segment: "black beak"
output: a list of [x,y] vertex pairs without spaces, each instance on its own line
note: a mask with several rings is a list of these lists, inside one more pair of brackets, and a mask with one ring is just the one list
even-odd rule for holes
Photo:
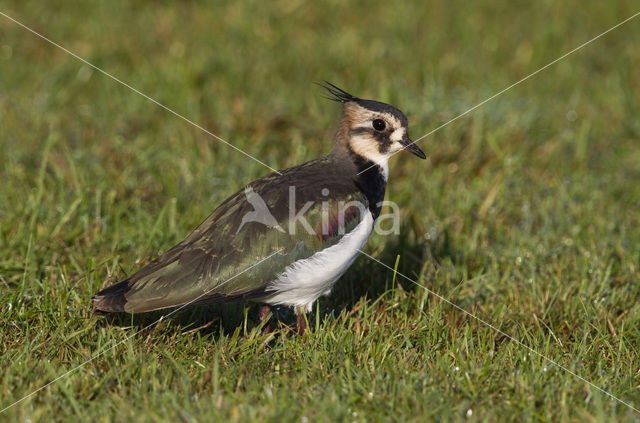
[[408,151],[422,159],[426,159],[426,156],[424,152],[412,141],[407,137],[406,135],[402,141],[403,147],[404,150]]

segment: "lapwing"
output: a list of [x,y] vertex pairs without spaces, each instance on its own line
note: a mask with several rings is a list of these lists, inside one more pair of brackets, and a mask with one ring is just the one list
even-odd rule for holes
[[425,154],[409,139],[407,118],[400,110],[383,102],[358,98],[328,82],[323,86],[328,92],[327,98],[343,104],[343,110],[333,149],[328,155],[293,167],[269,174],[248,184],[223,202],[184,240],[124,280],[98,292],[92,299],[96,307],[100,311],[137,313],[172,307],[244,300],[263,303],[260,313],[261,321],[269,317],[271,305],[294,306],[298,332],[303,335],[306,327],[306,315],[320,296],[329,294],[336,282],[354,261],[370,236],[380,212],[388,177],[388,158],[402,148],[425,160]]

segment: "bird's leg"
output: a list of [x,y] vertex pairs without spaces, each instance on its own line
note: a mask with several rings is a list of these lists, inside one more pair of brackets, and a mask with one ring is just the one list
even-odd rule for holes
[[270,305],[266,304],[264,304],[260,309],[260,311],[259,316],[261,324],[266,318],[268,320],[267,321],[263,327],[262,330],[261,335],[266,335],[271,332],[271,318],[269,318],[270,312],[271,314],[271,309]]
[[306,312],[305,307],[300,307],[296,306],[295,309],[297,329],[299,335],[304,335],[304,333],[307,327],[306,321],[305,316],[306,318]]

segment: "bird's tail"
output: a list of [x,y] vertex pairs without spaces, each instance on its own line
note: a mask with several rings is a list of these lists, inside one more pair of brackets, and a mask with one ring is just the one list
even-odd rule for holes
[[124,312],[127,301],[125,294],[130,290],[129,279],[128,279],[103,289],[91,297],[94,304],[98,310],[106,312]]

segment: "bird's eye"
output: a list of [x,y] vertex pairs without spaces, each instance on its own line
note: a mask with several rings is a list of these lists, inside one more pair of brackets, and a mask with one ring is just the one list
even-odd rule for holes
[[386,125],[385,121],[381,119],[376,119],[372,121],[373,127],[373,128],[378,131],[381,131],[385,129]]

